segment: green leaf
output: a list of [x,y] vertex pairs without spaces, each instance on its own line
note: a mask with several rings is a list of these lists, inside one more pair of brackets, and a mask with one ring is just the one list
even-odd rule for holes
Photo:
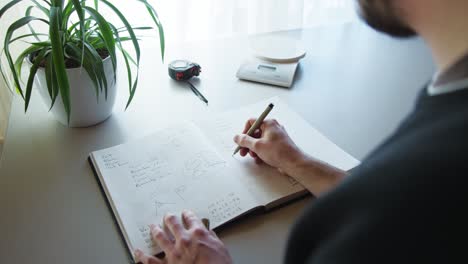
[[164,30],[156,11],[153,6],[148,3],[147,0],[136,0],[143,3],[146,7],[148,12],[158,28],[159,35],[160,39],[160,45],[161,51],[162,61],[164,61],[165,49],[165,41]]
[[52,45],[50,41],[45,41],[41,42],[36,42],[30,43],[31,45],[43,47],[48,47]]
[[[110,55],[113,67],[114,72],[115,74],[117,65],[116,64],[116,58],[115,41],[113,37],[113,33],[106,19],[94,9],[90,7],[86,6],[82,8],[87,11],[96,21],[97,22],[101,32],[106,48],[108,51]],[[116,75],[114,74],[114,82],[116,79]]]
[[15,0],[8,2],[4,7],[0,9],[0,19],[5,13],[5,12],[15,5],[22,1],[23,0]]
[[16,73],[14,66],[13,60],[10,53],[10,41],[14,32],[32,21],[42,21],[46,23],[48,23],[46,20],[37,18],[36,17],[28,16],[29,17],[24,17],[18,20],[11,24],[7,31],[4,42],[4,45],[5,55],[7,59],[10,69],[11,69],[15,85],[15,86],[17,90],[24,99],[24,97],[23,90],[22,90],[18,75]]
[[[113,29],[116,36],[118,47],[121,51],[123,55],[124,60],[126,65],[127,72],[128,84],[130,95],[132,91],[132,74],[130,65],[128,59],[128,57],[132,58],[131,57],[124,49],[120,40],[119,34],[117,29],[112,25],[111,25]],[[135,63],[137,66],[136,62]]]
[[35,0],[31,0],[34,4],[35,2],[36,7],[42,11],[48,18],[50,15],[49,9],[40,4],[39,2]]
[[85,59],[82,67],[85,69],[93,83],[95,89],[96,97],[97,102],[99,99],[99,84],[101,76],[102,78],[102,74],[100,75],[96,69],[98,67],[97,66],[96,62],[89,52],[88,51],[85,55],[81,54],[82,51],[83,50],[74,44],[68,42],[67,47],[70,51],[70,56],[76,60],[78,60],[84,56]]
[[29,37],[38,36],[48,36],[48,34],[39,33],[35,33],[33,34],[26,34],[22,35],[10,40],[10,44],[18,40]]
[[[74,35],[75,37],[77,33],[76,28],[82,23],[80,22],[81,21],[73,23],[71,26],[68,27],[68,34],[73,37]],[[85,21],[85,31],[87,32],[91,27],[89,23],[87,23],[92,21],[92,19],[88,18],[86,18]]]
[[[136,53],[137,63],[137,64],[139,68],[140,56],[140,47],[138,41],[134,32],[130,24],[121,12],[112,4],[106,0],[99,0],[105,4],[114,11],[114,12],[120,19],[123,23],[127,30],[132,40],[133,45]],[[134,85],[133,86],[130,90],[130,96],[126,106],[126,110],[127,109],[131,102],[134,96],[137,87],[138,77],[138,72],[137,72]],[[125,55],[124,53],[124,58],[127,59]]]
[[122,47],[120,47],[122,52],[124,53],[122,54],[132,62],[132,64],[134,64],[136,66],[138,66],[137,62],[133,59],[131,55]]
[[23,63],[26,58],[30,55],[35,53],[36,52],[45,48],[46,47],[36,46],[31,46],[23,51],[17,58],[15,62],[15,69],[18,76],[21,76],[21,72]]
[[96,72],[98,76],[100,85],[102,91],[102,87],[104,87],[106,101],[107,99],[107,93],[108,85],[106,76],[104,68],[103,60],[95,48],[87,43],[85,43],[85,52],[90,60],[94,65],[96,69]]
[[27,112],[31,96],[33,83],[34,81],[34,77],[35,77],[40,64],[44,59],[47,54],[48,50],[44,49],[39,52],[37,56],[34,60],[33,64],[31,67],[29,76],[26,88],[25,105],[25,112]]
[[67,120],[69,124],[71,112],[70,90],[70,86],[67,74],[64,58],[63,45],[60,33],[60,21],[59,19],[62,8],[53,6],[50,10],[50,29],[49,33],[52,46],[52,54],[55,70],[56,76],[58,83],[64,107],[67,115]]
[[[83,44],[85,41],[85,19],[84,12],[81,5],[80,0],[72,0],[73,4],[74,7],[77,13],[79,20],[81,32],[82,40]],[[83,53],[83,57],[81,59],[81,66],[83,66],[84,54],[84,52],[81,53]],[[84,50],[84,45],[82,45],[83,47]]]
[[[59,87],[55,71],[55,69],[53,61],[53,56],[49,55],[47,58],[46,73],[46,81],[49,89],[49,93],[51,97],[51,105],[48,111],[52,110],[53,107],[56,101],[56,99],[59,93]],[[49,77],[50,81],[47,81],[47,77]]]
[[[41,41],[40,40],[32,26],[29,24],[28,23],[28,28],[29,28],[32,34],[35,38],[37,41]],[[31,14],[31,10],[36,6],[30,6],[26,9],[25,16],[30,16]]]
[[53,97],[53,80],[52,82],[53,74],[53,67],[50,66],[54,65],[52,63],[52,56],[47,56],[46,59],[45,72],[47,88],[48,88],[49,97],[52,99]]
[[[151,27],[147,27],[143,26],[141,27],[133,27],[131,28],[135,31],[136,30],[152,30],[155,28]],[[120,33],[126,31],[126,27],[121,27],[117,28],[117,31]]]

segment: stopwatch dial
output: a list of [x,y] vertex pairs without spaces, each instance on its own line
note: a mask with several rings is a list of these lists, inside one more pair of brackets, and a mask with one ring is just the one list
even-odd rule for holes
[[184,69],[188,67],[189,65],[187,61],[179,60],[178,61],[174,61],[172,64],[172,67],[176,69]]

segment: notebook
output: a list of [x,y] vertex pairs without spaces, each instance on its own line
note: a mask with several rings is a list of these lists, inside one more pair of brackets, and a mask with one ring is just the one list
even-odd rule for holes
[[271,209],[307,194],[307,190],[292,178],[265,164],[259,166],[251,159],[232,155],[235,146],[233,135],[241,132],[247,119],[261,113],[270,102],[276,105],[267,118],[275,118],[286,127],[287,132],[302,150],[319,159],[344,170],[350,170],[360,162],[341,149],[309,124],[276,96],[261,102],[199,120],[188,120],[164,128],[142,138],[90,153],[89,159],[122,234],[131,256],[136,248],[154,256],[162,251],[150,238],[149,224],[160,224],[166,213],[180,214],[183,209],[190,209],[200,217],[209,219],[211,228],[216,229],[249,213],[258,210],[266,212]]

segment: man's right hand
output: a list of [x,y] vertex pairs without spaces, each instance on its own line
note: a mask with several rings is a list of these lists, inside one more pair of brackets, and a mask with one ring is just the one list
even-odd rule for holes
[[316,196],[319,196],[335,187],[345,176],[346,172],[307,155],[299,149],[289,136],[283,126],[279,124],[276,120],[265,120],[257,131],[251,136],[245,134],[255,122],[254,118],[247,120],[243,134],[234,136],[234,141],[241,147],[240,154],[242,156],[249,154],[259,163],[264,162],[271,166],[276,168],[281,172],[295,179]]
[[287,168],[293,166],[293,163],[301,159],[304,155],[288,135],[284,127],[278,123],[275,119],[265,120],[257,131],[251,136],[245,134],[257,119],[251,118],[246,122],[243,134],[234,136],[234,141],[243,148],[240,151],[240,155],[244,157],[249,154],[259,163],[264,162],[273,167],[278,168],[281,172],[286,172]]

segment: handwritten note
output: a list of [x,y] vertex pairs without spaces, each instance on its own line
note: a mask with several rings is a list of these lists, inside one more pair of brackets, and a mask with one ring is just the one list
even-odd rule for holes
[[208,205],[208,209],[209,213],[211,219],[216,222],[220,222],[226,219],[229,219],[236,216],[243,211],[241,199],[235,192],[231,192],[223,197]]
[[141,240],[142,238],[147,249],[153,249],[156,245],[154,241],[151,237],[151,234],[149,226],[140,226],[138,229],[140,234]]
[[143,162],[139,162],[135,164],[130,165],[129,168],[130,175],[133,180],[136,187],[141,187],[151,183],[153,183],[166,177],[171,177],[172,173],[169,169],[169,165],[167,160],[158,158],[153,158]]
[[117,158],[114,154],[108,153],[107,154],[103,154],[102,157],[103,162],[106,169],[112,169],[123,166],[127,165],[129,163],[126,161],[122,161]]

